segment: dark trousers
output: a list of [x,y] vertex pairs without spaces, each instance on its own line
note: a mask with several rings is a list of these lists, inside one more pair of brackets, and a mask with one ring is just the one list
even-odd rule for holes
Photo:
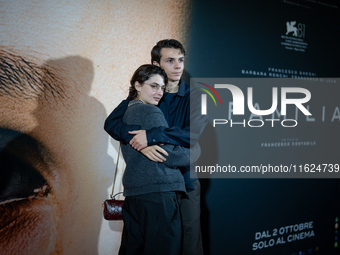
[[182,242],[181,255],[203,255],[203,249],[201,232],[200,217],[200,184],[199,180],[194,180],[194,190],[190,192],[186,195],[181,193],[178,194],[178,201],[180,208],[181,215],[182,221]]
[[175,192],[160,192],[134,196],[126,196],[123,208],[123,217],[124,225],[120,250],[118,255],[180,255],[181,239],[181,221],[177,197]]

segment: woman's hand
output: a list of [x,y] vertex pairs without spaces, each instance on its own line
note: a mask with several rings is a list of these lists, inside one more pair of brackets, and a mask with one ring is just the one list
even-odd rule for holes
[[168,153],[163,149],[159,146],[157,145],[154,145],[146,147],[140,151],[145,156],[150,160],[156,162],[161,162],[166,161],[166,158],[161,154],[163,154],[166,156],[168,156]]

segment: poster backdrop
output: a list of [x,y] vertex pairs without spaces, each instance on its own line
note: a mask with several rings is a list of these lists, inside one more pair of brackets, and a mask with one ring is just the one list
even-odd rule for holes
[[[186,80],[199,89],[205,89],[213,95],[206,94],[207,115],[209,119],[209,123],[201,140],[202,154],[197,170],[204,170],[203,166],[211,166],[216,172],[219,166],[235,166],[238,171],[241,166],[282,166],[309,167],[314,163],[316,168],[325,164],[339,167],[339,127],[340,123],[339,98],[339,56],[339,5],[337,1],[290,0],[262,1],[205,1],[195,0],[193,4],[189,50],[186,66]],[[201,172],[202,196],[202,227],[206,254],[280,254],[284,255],[317,254],[340,254],[338,246],[338,224],[340,212],[340,199],[339,171],[313,178],[304,167],[303,176],[287,176],[275,174],[264,176],[254,174]],[[297,127],[285,128],[279,123],[286,118],[281,114],[281,87],[300,87],[308,89],[311,93],[311,99],[304,105],[313,114],[307,117],[298,109],[288,109],[287,118],[296,119],[298,123]],[[270,109],[272,102],[272,87],[278,87],[278,106],[273,117],[280,120],[274,128],[264,119],[272,118],[272,114],[265,116],[257,116],[249,111],[247,106],[248,86],[253,88],[253,105],[258,110]],[[233,115],[236,100],[228,89],[216,88],[214,84],[233,84],[241,90],[245,98],[244,104],[245,112],[242,116]],[[248,125],[250,119],[252,125],[260,125],[262,119],[266,125],[256,128]],[[216,89],[215,93],[203,84],[207,84]],[[221,119],[219,125],[214,125],[214,119]],[[306,96],[301,93],[294,98],[300,98]],[[238,124],[230,126],[232,120]]]

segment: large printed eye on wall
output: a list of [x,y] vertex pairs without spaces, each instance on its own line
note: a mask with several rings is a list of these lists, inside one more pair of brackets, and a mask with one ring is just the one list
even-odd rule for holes
[[44,196],[48,194],[49,190],[47,183],[42,174],[35,167],[39,166],[39,161],[41,161],[39,153],[39,147],[36,141],[27,135],[12,130],[0,128],[0,136],[1,140],[0,151],[0,203],[3,204],[37,196]]
[[42,158],[42,153],[43,147],[36,140],[25,134],[12,130],[0,128],[0,234],[1,232],[0,245],[2,252],[7,255],[6,250],[11,251],[18,249],[25,250],[24,248],[29,246],[29,243],[35,243],[32,248],[36,252],[48,251],[48,242],[50,239],[50,235],[54,233],[56,219],[55,214],[56,204],[49,185],[46,179],[49,175],[46,164]]

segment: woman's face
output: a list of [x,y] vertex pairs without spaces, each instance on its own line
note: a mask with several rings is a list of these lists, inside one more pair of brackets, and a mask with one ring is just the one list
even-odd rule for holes
[[162,76],[158,75],[153,75],[155,76],[152,76],[142,84],[136,82],[135,86],[137,91],[138,91],[138,99],[142,100],[143,102],[147,104],[158,105],[159,102],[163,95],[165,87],[164,81]]

